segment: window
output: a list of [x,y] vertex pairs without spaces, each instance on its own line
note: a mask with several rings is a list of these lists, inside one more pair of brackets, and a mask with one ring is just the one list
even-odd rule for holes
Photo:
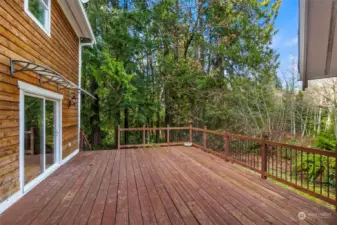
[[49,37],[50,35],[50,14],[51,16],[50,9],[50,0],[25,0],[25,10],[26,12],[38,25],[40,27],[46,32]]

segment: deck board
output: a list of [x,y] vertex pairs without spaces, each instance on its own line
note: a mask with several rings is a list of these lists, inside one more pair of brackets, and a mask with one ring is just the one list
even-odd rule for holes
[[136,158],[136,156],[133,150],[130,150],[134,172],[137,187],[139,198],[141,209],[143,221],[145,225],[153,225],[157,224],[153,207],[150,201],[150,199],[149,194],[145,185],[145,182],[142,175],[139,164]]
[[[31,224],[33,225],[37,225],[45,223],[46,221],[54,211],[61,202],[64,197],[68,192],[75,184],[77,182],[77,178],[73,179],[70,177],[67,181],[65,185],[64,184],[60,190],[57,186],[52,188],[56,188],[57,194],[50,200],[46,199],[45,202],[46,204],[44,208],[42,204],[42,209],[32,222]],[[79,179],[87,173],[90,169],[90,167],[86,168],[83,166],[79,168],[77,173],[72,175]],[[23,219],[27,225],[30,221],[27,219],[28,220]],[[49,194],[45,196],[51,196],[51,193],[49,193]],[[29,211],[28,215],[32,215],[31,211],[30,213]],[[41,199],[40,202],[42,202]]]
[[141,173],[142,173],[146,188],[149,195],[150,201],[152,205],[155,215],[158,224],[165,224],[163,225],[171,224],[168,216],[164,206],[157,191],[145,164],[141,158],[140,153],[141,155],[140,151],[135,151],[136,157],[140,167]]
[[[337,214],[329,209],[267,180],[261,179],[258,175],[195,148],[177,147],[171,147],[85,152],[81,153],[28,193],[0,216],[0,225],[19,224],[119,224],[145,225],[150,224],[260,224],[336,224]],[[302,211],[308,213],[329,213],[328,217],[307,218],[303,220],[298,219],[297,214]]]
[[143,225],[142,215],[141,210],[139,198],[138,191],[136,184],[134,173],[134,170],[132,162],[131,154],[130,150],[126,152],[127,158],[126,156],[127,172],[127,192],[128,196],[129,216],[130,225]]
[[160,165],[159,166],[161,170],[164,174],[165,176],[164,180],[165,179],[169,180],[180,196],[186,204],[194,216],[198,221],[201,224],[213,224],[207,215],[202,209],[199,205],[200,203],[199,204],[195,202],[191,195],[190,196],[189,190],[187,190],[181,185],[179,181],[173,174],[166,166],[165,163],[160,160],[157,160],[156,163]]
[[97,225],[101,224],[101,222],[107,197],[109,186],[110,181],[113,169],[115,162],[116,151],[112,151],[109,160],[108,164],[104,173],[102,182],[99,190],[97,194],[97,198],[96,199],[90,215],[90,217],[88,221],[88,224]]
[[103,177],[104,174],[108,165],[109,160],[112,154],[112,152],[105,152],[108,154],[105,154],[104,158],[98,163],[100,163],[98,171],[87,193],[79,211],[78,211],[77,215],[73,224],[76,225],[86,225],[92,211],[92,208],[95,202],[98,195],[98,191],[100,188],[102,183]]
[[[292,212],[311,212],[315,211],[324,212],[328,212],[327,209],[315,204],[313,205],[311,201],[307,207],[307,205],[297,201],[297,197],[302,197],[292,192],[288,192],[281,194],[281,190],[284,189],[277,185],[268,182],[264,182],[260,179],[256,180],[256,177],[248,173],[243,173],[235,167],[220,163],[222,161],[215,157],[209,155],[205,158],[190,151],[186,151],[182,148],[178,148],[180,154],[182,152],[188,153],[189,159],[195,159],[197,163],[201,163],[203,168],[206,172],[209,175],[216,170],[216,174],[221,174],[222,177],[231,184],[229,190],[233,190],[237,192],[242,189],[245,196],[253,202],[251,203],[258,204],[262,208],[269,213],[271,213],[283,221],[285,221],[289,224],[297,224],[298,217]],[[324,222],[318,218],[308,218],[306,221],[302,221],[302,224],[327,224]],[[228,173],[222,173],[223,169],[227,169]],[[245,184],[245,188],[243,189],[241,184]],[[220,164],[214,163],[210,164],[214,161]],[[316,206],[321,209],[318,211]],[[245,194],[244,192],[248,192],[250,194]],[[303,202],[310,201],[306,199]],[[326,219],[327,222],[330,219]],[[250,181],[254,180],[254,182]],[[262,201],[263,205],[260,201]]]
[[171,198],[174,204],[177,208],[181,215],[181,216],[186,224],[191,225],[198,225],[198,223],[194,216],[184,201],[180,196],[179,194],[173,186],[165,176],[159,166],[159,160],[151,160],[151,162],[152,166],[160,178],[163,183],[163,185]]
[[182,217],[177,209],[170,196],[167,192],[166,187],[162,182],[162,181],[152,166],[152,163],[148,161],[149,157],[148,156],[144,154],[142,150],[138,150],[139,154],[141,154],[141,157],[147,168],[152,179],[156,189],[166,210],[168,216],[172,224],[184,224]]
[[[251,204],[255,204],[260,199],[255,199],[252,197],[248,198],[244,198],[247,192],[249,192],[254,195],[251,191],[241,188],[241,186],[246,186],[246,183],[242,183],[237,186],[232,185],[229,180],[224,180],[220,178],[215,174],[211,170],[207,170],[201,167],[197,164],[193,165],[191,162],[189,167],[185,167],[186,170],[195,170],[191,172],[195,174],[191,175],[196,178],[199,174],[200,180],[202,176],[202,181],[200,181],[208,192],[212,192],[214,197],[218,196],[211,190],[217,187],[215,192],[219,194],[217,200],[226,204],[225,208],[229,209],[234,216],[244,224],[247,222],[241,221],[247,217],[252,217],[251,213],[247,209],[245,206],[250,206],[249,199]],[[275,215],[287,223],[287,224],[291,224],[292,222],[277,211],[275,211]],[[254,217],[249,220],[257,220],[261,222],[261,218],[258,217],[259,213],[255,213]],[[270,221],[267,219],[262,219],[265,220],[261,223],[268,223],[272,222],[277,224],[282,221]],[[263,216],[270,213],[265,213],[269,211],[269,207],[263,207]],[[183,159],[183,154],[179,156]],[[224,202],[223,198],[228,200]],[[242,217],[241,212],[244,216]],[[236,206],[233,205],[236,203]],[[235,199],[235,201],[232,200]]]
[[86,180],[73,200],[70,205],[65,214],[62,218],[59,224],[73,224],[74,220],[75,220],[80,209],[86,197],[92,183],[99,169],[101,164],[100,163],[105,157],[106,156],[106,152],[102,152],[102,154],[98,156],[95,162],[92,167],[93,167],[89,173],[89,174]]
[[66,166],[63,166],[56,171],[55,171],[53,175],[49,177],[45,180],[39,185],[29,192],[29,196],[25,196],[16,204],[12,206],[0,216],[0,220],[1,224],[12,224],[19,223],[19,221],[23,221],[22,218],[29,215],[27,214],[39,208],[38,204],[40,203],[41,199],[49,195],[50,189],[56,184],[58,184],[64,181],[72,175],[78,168],[83,166],[87,161],[92,159],[92,154],[88,152],[89,153],[82,154],[78,156],[74,159],[69,162]]
[[99,155],[96,154],[88,164],[87,167],[82,175],[78,178],[76,182],[68,192],[57,207],[49,217],[46,222],[46,224],[52,225],[54,224],[58,224],[61,219],[68,209],[71,204],[73,200],[77,195],[77,194],[82,186],[86,180],[89,174],[92,169],[92,165],[94,164],[97,159]]
[[[189,192],[194,200],[209,217],[210,220],[215,224],[240,224],[237,220],[232,218],[227,211],[222,208],[219,204],[213,204],[217,202],[212,197],[203,195],[204,194],[203,190],[196,181],[191,178],[185,171],[176,164],[176,162],[166,160],[166,165],[168,170],[170,170],[179,181],[182,186]],[[228,219],[226,223],[226,218]]]
[[118,184],[120,165],[120,151],[117,151],[116,153],[114,166],[113,167],[111,178],[109,183],[109,187],[105,204],[105,206],[102,219],[102,223],[103,225],[110,224],[115,224],[116,215],[118,188]]

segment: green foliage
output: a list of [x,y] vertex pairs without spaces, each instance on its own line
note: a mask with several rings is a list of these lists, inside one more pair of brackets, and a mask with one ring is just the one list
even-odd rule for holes
[[319,135],[315,137],[315,146],[321,149],[327,150],[330,151],[336,151],[336,146],[337,142],[336,137],[333,132],[334,131],[327,131],[323,132]]
[[335,172],[336,164],[336,159],[333,157],[321,156],[306,153],[302,153],[302,156],[301,154],[297,154],[297,160],[293,160],[294,164],[292,169],[300,174],[303,170],[308,178],[308,179],[311,183],[311,184],[319,182],[322,180],[322,184],[329,185],[333,187],[335,187],[336,183],[336,176]]
[[92,140],[101,138],[104,145],[116,144],[114,128],[118,125],[133,127],[145,126],[173,126],[186,125],[191,119],[196,127],[206,125],[211,129],[222,129],[229,128],[233,132],[259,136],[262,132],[272,130],[272,124],[265,120],[273,121],[268,108],[273,108],[275,87],[280,85],[275,75],[279,64],[277,53],[271,47],[272,38],[277,32],[274,26],[281,0],[256,0],[230,1],[216,0],[211,2],[203,0],[193,1],[176,1],[172,0],[158,1],[115,1],[97,0],[87,3],[87,10],[97,41],[95,47],[84,50],[82,86],[96,94],[98,102],[83,97],[82,123]]
[[96,81],[98,86],[95,93],[97,94],[99,100],[100,112],[100,123],[101,129],[106,135],[103,140],[103,144],[108,145],[113,139],[114,133],[110,127],[116,126],[112,123],[111,119],[116,113],[122,109],[126,108],[130,108],[134,107],[137,103],[136,93],[137,89],[131,84],[135,76],[134,74],[128,74],[125,70],[123,62],[118,61],[110,56],[106,51],[103,54],[101,67],[97,68],[91,68],[92,73]]

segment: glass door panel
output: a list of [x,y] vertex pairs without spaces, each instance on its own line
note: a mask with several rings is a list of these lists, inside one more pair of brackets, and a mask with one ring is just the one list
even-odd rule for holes
[[55,114],[56,110],[56,103],[52,101],[46,100],[45,103],[46,107],[45,105],[46,135],[46,143],[45,147],[46,157],[46,163],[45,168],[47,169],[55,163],[55,154],[56,128],[55,123],[56,125],[56,118]]
[[56,155],[58,146],[57,143],[57,110],[59,106],[57,102],[43,98],[28,96],[30,95],[25,95],[24,100],[24,141],[24,186],[36,178],[57,162]]
[[44,132],[43,103],[43,99],[33,97],[29,96],[25,96],[24,102],[25,128],[24,159],[24,184],[28,183],[37,177],[43,172],[44,168],[43,161],[44,163]]

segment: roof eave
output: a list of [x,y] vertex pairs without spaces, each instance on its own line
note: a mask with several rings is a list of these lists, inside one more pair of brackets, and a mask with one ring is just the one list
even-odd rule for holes
[[96,41],[93,31],[91,26],[86,12],[81,1],[79,0],[58,0],[59,3],[62,9],[74,30],[78,37],[81,38],[90,39],[91,41],[91,45],[92,45],[97,42]]
[[85,25],[86,25],[90,35],[91,43],[94,44],[96,43],[95,35],[94,34],[89,20],[86,12],[82,3],[82,2],[79,1],[81,0],[76,1],[79,3],[82,13],[82,14],[84,17]]

